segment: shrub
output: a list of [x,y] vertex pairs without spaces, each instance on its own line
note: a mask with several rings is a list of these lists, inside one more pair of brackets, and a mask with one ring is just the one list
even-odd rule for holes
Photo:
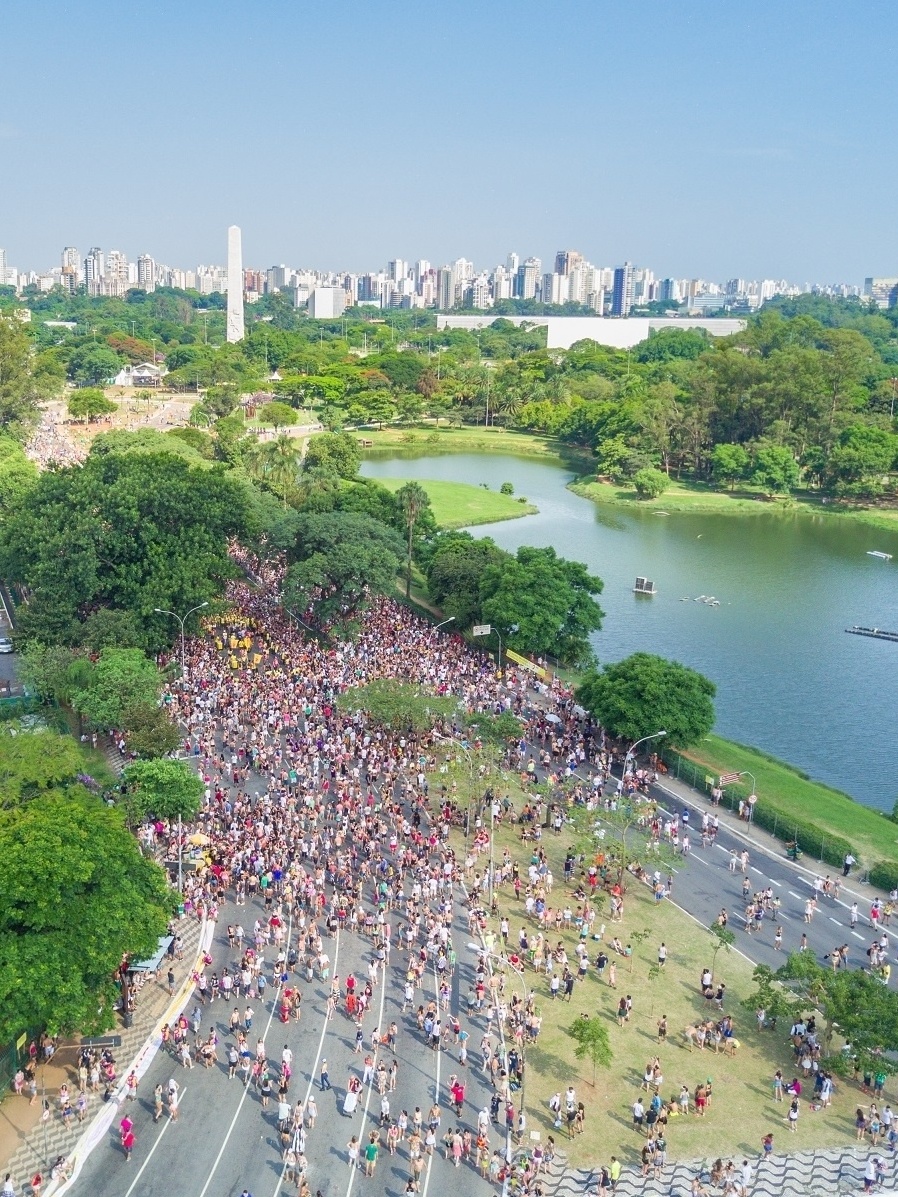
[[514,494],[514,487],[512,483],[506,481],[501,484],[500,489],[501,494],[510,496]]
[[898,887],[898,863],[877,861],[871,868],[869,872],[869,878],[870,884],[885,891],[890,892]]

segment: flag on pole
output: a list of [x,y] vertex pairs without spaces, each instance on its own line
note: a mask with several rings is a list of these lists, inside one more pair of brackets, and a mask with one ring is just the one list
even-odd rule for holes
[[719,784],[722,786],[734,783],[740,779],[742,773],[736,772],[721,774],[719,780]]

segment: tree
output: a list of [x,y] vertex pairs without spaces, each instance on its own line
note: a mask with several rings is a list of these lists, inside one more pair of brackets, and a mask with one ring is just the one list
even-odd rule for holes
[[131,612],[116,610],[103,607],[88,616],[80,626],[77,643],[92,653],[100,653],[103,649],[111,647],[124,648],[138,648],[144,638],[137,620]]
[[83,420],[87,423],[96,418],[103,415],[110,415],[118,410],[118,405],[107,398],[102,390],[98,388],[87,387],[75,391],[70,394],[67,404],[68,410],[73,419]]
[[638,652],[623,660],[587,674],[577,692],[577,701],[593,714],[613,737],[634,742],[661,730],[666,730],[666,743],[684,748],[696,743],[712,729],[715,717],[713,701],[717,686],[701,674],[676,662],[643,652]]
[[7,1040],[21,1033],[23,1027],[44,1026],[52,1033],[99,1033],[112,1025],[112,1003],[118,994],[113,978],[124,957],[139,959],[152,955],[173,907],[163,870],[142,855],[136,841],[125,826],[120,812],[83,793],[49,791],[40,800],[0,814],[0,853],[4,862],[0,879],[0,1035]]
[[120,779],[130,820],[135,823],[150,816],[171,822],[179,820],[192,822],[201,808],[204,791],[203,781],[184,761],[170,759],[136,760],[126,766]]
[[551,654],[572,666],[592,658],[589,635],[601,627],[603,612],[593,596],[600,594],[604,583],[597,577],[590,575],[584,565],[559,557],[553,548],[536,548],[522,546],[515,555],[486,567],[480,581],[481,612],[484,620],[499,627],[504,642],[519,651],[542,655]]
[[413,480],[400,487],[395,496],[405,523],[407,535],[407,544],[405,589],[406,599],[410,598],[413,548],[415,529],[420,517],[431,505],[429,496],[423,486]]
[[122,723],[126,733],[127,744],[131,752],[142,758],[151,759],[166,757],[177,749],[181,741],[179,730],[168,714],[164,706],[139,702],[122,709]]
[[76,710],[99,729],[122,728],[124,711],[139,705],[155,704],[161,690],[162,678],[155,664],[139,649],[106,648],[102,651],[96,663],[92,665],[87,683],[72,694],[72,703]]
[[284,508],[287,506],[287,497],[290,487],[296,483],[298,463],[300,456],[300,446],[294,438],[286,434],[281,434],[272,442],[265,444],[262,448],[264,463],[264,476],[269,479],[274,487],[280,490]]
[[755,453],[751,476],[752,482],[759,486],[771,497],[776,494],[788,494],[798,483],[800,476],[800,470],[791,451],[783,446],[772,444],[760,446]]
[[391,678],[383,678],[359,687],[351,687],[338,697],[336,706],[347,712],[364,711],[373,722],[398,732],[419,733],[430,730],[436,723],[449,723],[457,712],[457,700],[447,696],[439,696],[417,684],[404,682]]
[[350,481],[356,477],[361,461],[361,451],[355,438],[348,433],[342,432],[327,432],[315,435],[308,442],[304,464],[307,468],[328,467],[341,477]]
[[303,515],[299,520],[296,545],[289,555],[293,563],[288,568],[284,589],[285,602],[304,611],[310,610],[315,619],[328,620],[338,615],[351,617],[362,607],[371,592],[389,593],[393,590],[404,547],[397,533],[374,519],[353,513],[334,511],[328,513]]
[[720,951],[730,952],[736,941],[736,935],[728,928],[716,922],[708,928],[713,940],[711,973],[713,977],[715,969],[717,956]]
[[487,566],[501,563],[511,559],[511,555],[497,546],[490,537],[474,538],[470,533],[453,531],[438,534],[427,546],[426,570],[428,591],[431,601],[448,615],[453,615],[459,627],[466,628],[481,620],[480,581]]
[[83,347],[75,350],[69,358],[69,376],[79,384],[91,386],[100,386],[110,383],[125,363],[125,359],[107,347],[97,344],[89,343]]
[[273,401],[262,405],[259,411],[259,418],[262,424],[272,426],[277,429],[294,425],[298,422],[297,412],[287,404]]
[[503,482],[500,487],[500,494],[511,496],[514,494],[514,485],[510,482]]
[[248,511],[244,485],[220,467],[198,468],[169,453],[105,453],[94,448],[84,465],[44,472],[0,529],[0,560],[6,579],[28,587],[34,597],[23,610],[20,626],[24,636],[48,643],[77,643],[85,620],[102,608],[130,612],[140,625],[143,645],[155,649],[171,643],[169,617],[155,615],[155,607],[183,611],[216,597],[236,570],[228,554],[228,542],[244,532]]
[[36,374],[30,339],[21,321],[11,316],[0,315],[0,429],[15,440],[24,440],[37,419],[37,404],[46,394]]
[[661,471],[650,467],[646,467],[637,471],[633,477],[633,483],[640,499],[656,499],[668,488],[670,481],[667,475]]
[[861,424],[853,424],[842,431],[827,457],[824,473],[824,484],[827,489],[842,497],[874,497],[882,492],[884,476],[892,469],[898,450],[898,436],[884,429]]
[[0,436],[0,514],[14,509],[21,501],[26,493],[37,481],[38,473],[36,465],[26,455],[20,444],[6,436]]
[[745,477],[750,463],[749,454],[743,446],[738,444],[719,444],[714,447],[711,456],[711,461],[713,474],[716,481],[729,484],[731,490],[734,489],[735,483]]
[[0,809],[7,809],[32,800],[50,791],[76,783],[79,775],[85,772],[84,754],[74,738],[45,729],[30,731],[6,725],[0,734]]
[[[821,1045],[825,1054],[820,1067],[845,1075],[853,1071],[855,1062],[860,1069],[891,1074],[898,1071],[898,993],[888,988],[877,975],[858,969],[834,969],[818,962],[811,952],[791,953],[784,965],[773,974],[759,967],[753,973],[758,989],[745,1000],[755,1006],[762,1006],[769,997],[772,979],[780,983],[791,1000],[791,1011],[817,1010],[823,1018]],[[850,1051],[840,1051],[837,1038],[850,1046]]]
[[592,1063],[593,1069],[592,1085],[596,1085],[598,1067],[606,1068],[611,1065],[613,1058],[607,1027],[603,1020],[582,1014],[573,1021],[568,1033],[576,1044],[574,1052],[577,1059],[587,1059]]

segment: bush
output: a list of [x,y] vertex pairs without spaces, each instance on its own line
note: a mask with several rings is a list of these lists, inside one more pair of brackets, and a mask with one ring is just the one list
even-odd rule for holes
[[514,487],[512,483],[506,481],[501,484],[500,489],[501,494],[510,496],[514,494]]
[[646,467],[638,470],[633,477],[633,484],[640,499],[654,499],[660,497],[669,486],[669,477],[661,471],[650,467]]
[[877,861],[871,868],[869,872],[869,880],[870,884],[880,889],[890,892],[898,887],[898,863]]

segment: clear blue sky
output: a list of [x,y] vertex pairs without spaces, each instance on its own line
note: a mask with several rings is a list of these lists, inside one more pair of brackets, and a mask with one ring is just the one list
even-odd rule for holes
[[895,62],[898,9],[893,0],[753,0],[749,3],[645,0],[326,0],[171,0],[63,3],[46,0],[6,0],[0,37],[6,82],[0,114],[0,244],[20,269],[58,264],[62,245],[113,247],[182,266],[224,261],[227,224],[242,225],[246,264],[376,269],[395,256],[442,262],[463,255],[488,268],[512,250],[549,259],[559,247],[577,248],[599,265],[630,259],[661,274],[861,281],[866,274],[898,274]]

